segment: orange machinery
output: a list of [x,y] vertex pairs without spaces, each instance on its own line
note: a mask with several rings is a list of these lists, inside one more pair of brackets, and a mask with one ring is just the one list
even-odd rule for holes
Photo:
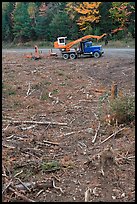
[[57,41],[54,42],[54,48],[60,49],[64,49],[62,50],[69,52],[71,47],[76,44],[83,41],[91,38],[95,38],[95,39],[99,40],[108,34],[105,33],[104,34],[100,36],[92,35],[87,35],[74,41],[72,41],[66,44],[66,38],[68,37],[59,37],[58,36]]

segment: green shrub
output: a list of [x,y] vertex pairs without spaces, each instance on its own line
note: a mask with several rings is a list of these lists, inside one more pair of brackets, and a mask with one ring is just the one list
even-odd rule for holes
[[135,120],[135,97],[133,96],[125,96],[123,97],[119,97],[111,101],[110,102],[110,114],[115,115],[116,119],[117,117],[118,123],[125,123],[127,124]]

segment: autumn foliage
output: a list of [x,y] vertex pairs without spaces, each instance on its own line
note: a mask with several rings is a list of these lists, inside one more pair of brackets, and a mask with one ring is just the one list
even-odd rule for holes
[[[99,11],[98,9],[101,2],[83,2],[78,6],[74,6],[73,8],[76,12],[80,14],[80,16],[78,20],[77,19],[77,24],[79,25],[81,30],[85,30],[88,26],[90,23],[97,22],[95,23],[99,22],[100,14],[99,16]],[[72,8],[72,3],[71,6]]]
[[113,2],[112,5],[113,7],[110,9],[110,13],[115,20],[117,20],[117,21],[120,25],[122,27],[126,27],[126,24],[129,23],[129,18],[133,11],[134,12],[135,12],[135,8],[134,6],[129,3],[131,2]]
[[[118,36],[117,33],[119,33],[124,39],[128,34],[134,38],[135,36],[135,2],[2,2],[2,42],[24,42],[36,40],[40,40],[53,42],[60,36],[67,36],[69,39],[74,40],[79,38],[85,35],[91,35],[100,36],[104,33],[116,33],[112,36]],[[123,32],[125,35],[124,37]]]

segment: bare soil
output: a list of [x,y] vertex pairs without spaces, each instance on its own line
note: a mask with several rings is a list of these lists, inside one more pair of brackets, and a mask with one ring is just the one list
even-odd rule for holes
[[[92,58],[82,58],[74,60],[64,60],[59,57],[51,57],[34,61],[23,57],[23,54],[11,53],[2,55],[2,86],[3,90],[2,99],[2,114],[3,118],[2,129],[2,172],[3,202],[24,202],[28,201],[49,202],[81,202],[85,201],[85,193],[89,188],[88,201],[95,202],[131,202],[135,201],[135,129],[134,124],[124,125],[110,125],[104,120],[99,118],[99,102],[101,97],[110,92],[112,81],[118,83],[118,90],[128,94],[134,94],[135,90],[135,62],[134,58],[128,58],[112,56],[104,56],[98,59]],[[109,146],[113,147],[114,157],[118,165],[112,161],[108,161],[104,166],[104,177],[101,172],[101,160],[104,151]],[[122,127],[126,127],[113,137],[102,143],[100,143],[116,131],[121,129]],[[103,108],[101,113],[107,114]],[[97,133],[97,136],[94,142],[92,141]]]

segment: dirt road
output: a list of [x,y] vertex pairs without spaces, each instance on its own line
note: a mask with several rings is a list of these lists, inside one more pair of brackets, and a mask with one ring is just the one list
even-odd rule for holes
[[[135,49],[133,48],[103,48],[105,53],[105,55],[110,56],[114,56],[114,57],[118,56],[129,57],[135,57]],[[33,54],[34,50],[35,49],[29,48],[25,49],[2,49],[2,53],[30,53],[32,52]],[[49,52],[50,48],[49,49],[39,48],[39,50],[40,50],[44,53],[45,53]],[[59,53],[59,50],[57,49],[52,49],[53,52]]]

